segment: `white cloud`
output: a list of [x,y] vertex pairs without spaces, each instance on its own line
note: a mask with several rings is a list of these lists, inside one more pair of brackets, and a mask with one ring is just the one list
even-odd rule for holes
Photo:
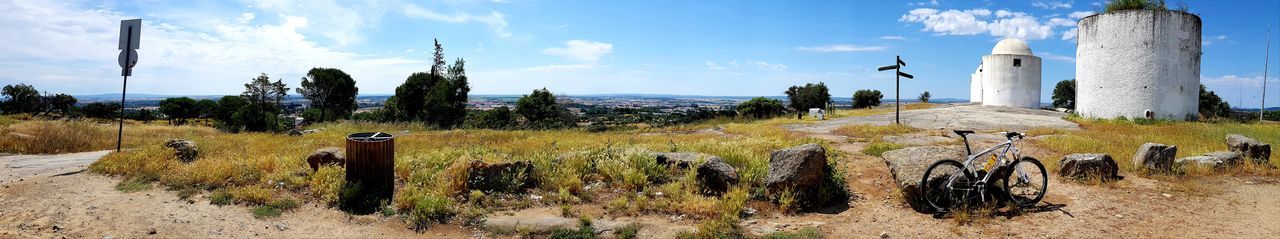
[[1076,40],[1078,33],[1078,28],[1072,28],[1065,31],[1062,34],[1062,35],[1061,39],[1074,42]]
[[720,70],[724,70],[727,69],[721,66],[720,66],[714,62],[710,61],[708,61],[704,64],[707,66],[708,70],[714,70],[718,71]]
[[1003,10],[992,11],[985,9],[957,10],[947,10],[943,11],[929,8],[918,8],[910,11],[899,19],[900,22],[919,23],[924,25],[923,31],[933,32],[939,35],[970,35],[987,34],[998,37],[1007,38],[1015,38],[1032,40],[1037,39],[1045,39],[1056,34],[1054,28],[1064,26],[1075,25],[1070,19],[1053,18],[1045,22],[1039,21],[1036,17],[1026,13]]
[[1090,11],[1077,11],[1069,14],[1068,17],[1072,19],[1079,19],[1095,14],[1094,12]]
[[923,2],[916,2],[908,4],[908,5],[921,6],[927,6],[925,5],[933,6],[937,6],[941,4],[936,0],[929,0],[931,1]]
[[1220,35],[1216,36],[1207,36],[1202,39],[1202,46],[1208,46],[1219,42],[1234,43],[1236,42],[1232,40],[1228,40],[1228,37],[1224,35]]
[[837,44],[835,45],[831,45],[808,47],[797,47],[796,49],[803,51],[816,52],[849,52],[872,51],[878,51],[883,50],[887,48],[886,46],[865,46],[846,44]]
[[1067,9],[1072,8],[1072,2],[1052,1],[1033,1],[1031,4],[1032,6],[1045,9],[1056,9],[1060,8]]
[[760,69],[780,71],[788,69],[786,65],[779,63],[771,63],[763,61],[754,61],[748,60],[744,62],[748,65],[752,65]]
[[906,38],[902,36],[891,35],[889,36],[884,36],[880,37],[880,39],[885,40],[905,40]]
[[497,11],[492,11],[488,14],[482,15],[474,15],[466,13],[443,14],[423,7],[412,4],[405,4],[403,7],[403,13],[407,16],[450,23],[459,23],[478,22],[487,25],[498,37],[509,37],[513,34],[507,31],[508,23],[504,14]]
[[576,71],[580,70],[593,69],[597,68],[597,66],[593,64],[558,64],[554,65],[549,65],[530,67],[524,70],[539,72],[565,72]]
[[583,40],[572,40],[565,42],[565,48],[550,48],[542,50],[544,54],[559,56],[581,61],[587,61],[591,62],[598,61],[604,56],[612,52],[613,46],[614,45],[607,43]]
[[1064,62],[1073,63],[1076,61],[1074,57],[1059,55],[1048,52],[1040,52],[1039,56],[1044,57],[1042,58],[1052,60]]
[[[363,92],[388,92],[407,75],[427,67],[424,61],[396,56],[365,55],[323,47],[300,30],[316,25],[310,17],[281,15],[275,23],[247,24],[232,18],[225,18],[207,29],[189,29],[158,20],[144,20],[139,64],[130,80],[130,92],[169,94],[232,94],[242,91],[243,82],[263,72],[296,85],[297,80],[311,67],[334,67],[342,69],[357,79]],[[49,1],[31,1],[18,4],[12,2],[0,3],[0,21],[0,28],[7,29],[0,39],[10,44],[0,45],[0,74],[0,83],[28,83],[52,92],[99,93],[118,91],[119,70],[116,61],[117,48],[102,43],[114,43],[118,35],[118,20],[136,17],[105,9],[92,9],[72,3]],[[200,87],[192,87],[196,81]]]
[[246,24],[250,22],[255,19],[255,15],[252,13],[243,13],[241,16],[236,19],[237,23],[242,24]]

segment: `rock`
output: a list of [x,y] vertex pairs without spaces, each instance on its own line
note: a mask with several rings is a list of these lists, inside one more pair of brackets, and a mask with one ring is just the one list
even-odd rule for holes
[[342,149],[335,147],[324,147],[316,150],[308,156],[306,160],[313,171],[317,171],[320,166],[331,164],[341,166],[345,166],[345,157]]
[[696,177],[699,187],[703,193],[711,195],[720,195],[727,191],[730,186],[738,183],[739,177],[736,169],[717,157],[713,157],[698,167],[696,171]]
[[882,231],[879,236],[880,238],[885,239],[890,238],[890,235],[886,232]]
[[692,152],[660,152],[658,153],[651,153],[651,154],[659,164],[681,168],[688,168],[700,162],[709,162],[713,159],[720,159],[714,155]]
[[966,157],[964,146],[918,146],[889,151],[882,154],[892,177],[903,194],[904,199],[917,210],[924,211],[929,207],[923,205],[919,198],[919,183],[928,167],[938,161],[947,159],[961,161]]
[[278,230],[283,231],[290,229],[288,228],[290,227],[286,224],[282,223],[277,223],[275,226]]
[[479,190],[486,193],[497,192],[504,192],[509,193],[522,191],[535,185],[534,167],[530,161],[519,161],[504,163],[486,163],[476,160],[471,162],[469,167],[466,186],[470,190]]
[[1248,158],[1259,164],[1264,164],[1269,163],[1271,152],[1271,147],[1270,145],[1257,140],[1236,134],[1230,134],[1226,136],[1226,142],[1230,151],[1241,153],[1243,157]]
[[1177,150],[1176,146],[1172,146],[1155,143],[1145,143],[1137,151],[1133,159],[1133,166],[1141,168],[1145,168],[1154,172],[1171,172]]
[[801,146],[778,150],[771,152],[768,172],[765,181],[766,186],[769,190],[800,189],[818,186],[826,176],[824,170],[827,165],[825,149],[816,144],[807,144]]
[[174,154],[176,158],[183,162],[191,162],[197,159],[198,153],[197,145],[194,141],[182,139],[169,139],[163,146],[175,150]]
[[882,137],[883,141],[889,142],[905,146],[917,146],[932,145],[956,141],[956,139],[933,135],[911,134],[905,135],[891,135]]
[[1179,165],[1180,167],[1194,165],[1218,169],[1234,165],[1239,165],[1245,161],[1240,153],[1225,151],[1223,151],[1209,153],[1204,155],[1180,158],[1175,160],[1175,164]]
[[288,136],[300,137],[304,135],[305,134],[301,131],[297,129],[292,129],[288,131]]
[[1059,161],[1060,168],[1058,177],[1080,179],[1100,179],[1104,181],[1116,179],[1119,179],[1118,172],[1118,165],[1110,155],[1104,154],[1089,153],[1087,154],[1073,154],[1065,156]]

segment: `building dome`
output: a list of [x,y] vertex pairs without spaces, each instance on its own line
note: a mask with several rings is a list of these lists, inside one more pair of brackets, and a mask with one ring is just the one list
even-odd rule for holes
[[1019,39],[1011,38],[1007,38],[998,42],[993,49],[991,54],[994,55],[1002,54],[1019,55],[1026,55],[1030,56],[1033,55],[1031,49],[1025,41]]

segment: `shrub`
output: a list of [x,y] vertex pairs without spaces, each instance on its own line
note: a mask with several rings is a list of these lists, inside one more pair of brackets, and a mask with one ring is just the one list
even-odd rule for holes
[[745,117],[756,119],[763,119],[770,118],[784,114],[786,110],[779,100],[762,97],[756,97],[742,103],[737,106],[738,115]]
[[320,167],[320,169],[310,175],[309,187],[313,195],[319,198],[325,204],[331,206],[337,205],[340,191],[342,190],[345,182],[345,173],[341,167],[334,166],[333,165]]
[[1160,10],[1167,10],[1166,6],[1163,0],[1111,0],[1105,7],[1105,12],[1109,13],[1111,12],[1127,10],[1139,10],[1143,9]]
[[148,190],[152,188],[151,180],[147,180],[142,178],[129,178],[118,183],[115,187],[116,190],[127,193]]
[[290,197],[284,197],[267,204],[256,206],[253,211],[255,218],[275,217],[281,215],[284,211],[288,211],[298,207],[301,203]]
[[547,238],[552,239],[592,239],[596,238],[594,232],[591,222],[590,218],[581,217],[579,220],[579,226],[578,230],[572,230],[561,228],[554,229]]
[[515,127],[516,124],[515,115],[508,107],[503,106],[488,110],[479,110],[469,114],[465,124],[469,128],[492,129],[507,129]]
[[213,191],[209,196],[210,203],[214,205],[218,205],[220,206],[225,205],[229,205],[233,203],[234,199],[230,192],[226,188],[222,188]]
[[791,86],[788,90],[784,92],[787,95],[790,102],[789,107],[798,111],[805,111],[811,108],[825,108],[831,100],[827,88],[824,83],[821,82],[817,84],[808,83],[803,86]]
[[1064,80],[1057,83],[1052,93],[1052,105],[1057,108],[1065,108],[1074,110],[1075,106],[1076,90],[1076,82],[1073,78],[1068,80]]
[[919,101],[927,104],[932,96],[929,91],[923,91],[918,98]]
[[433,195],[424,195],[417,200],[409,214],[409,218],[411,226],[414,230],[421,231],[428,229],[431,225],[446,222],[455,214],[452,203],[449,199]]
[[877,90],[869,90],[863,89],[855,92],[853,96],[853,108],[868,108],[880,105],[883,96],[881,92]]
[[259,205],[264,204],[270,201],[272,196],[272,191],[257,185],[253,185],[253,186],[237,187],[231,189],[230,192],[235,201],[252,205]]
[[776,232],[765,235],[762,239],[820,239],[824,238],[819,231],[813,228],[806,228],[793,232]]

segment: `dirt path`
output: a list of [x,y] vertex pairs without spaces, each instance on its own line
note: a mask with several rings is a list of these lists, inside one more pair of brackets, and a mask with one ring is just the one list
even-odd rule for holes
[[444,238],[470,238],[477,233],[469,229],[462,229],[455,225],[438,226],[423,234],[415,233],[397,219],[374,216],[353,217],[336,210],[308,204],[278,218],[255,219],[247,206],[214,206],[202,196],[193,197],[191,201],[179,199],[174,192],[156,189],[125,193],[113,189],[120,179],[88,173],[78,173],[107,151],[85,153],[39,156],[11,156],[0,158],[3,163],[5,179],[0,189],[0,238],[46,238],[59,237],[82,238],[206,238],[210,237],[231,238],[389,238],[421,237]]
[[[913,210],[905,203],[894,184],[883,159],[859,153],[864,143],[850,143],[829,131],[850,124],[884,124],[893,118],[891,114],[839,119],[818,124],[791,126],[792,130],[809,133],[814,137],[830,140],[851,156],[845,164],[847,183],[857,196],[848,210],[833,214],[811,213],[793,216],[763,216],[753,221],[753,225],[811,225],[817,221],[821,231],[835,238],[863,238],[884,235],[892,237],[922,238],[994,236],[998,237],[1101,238],[1166,238],[1170,237],[1258,238],[1280,236],[1280,186],[1275,178],[1253,177],[1233,177],[1179,178],[1167,181],[1155,180],[1132,175],[1116,183],[1094,186],[1059,181],[1056,176],[1050,176],[1049,190],[1041,206],[1022,213],[971,217],[968,224],[954,218],[940,219]],[[1017,110],[976,106],[951,107],[903,112],[904,121],[914,127],[922,128],[963,126],[980,130],[1024,129],[1041,127],[1076,128],[1075,124],[1061,119],[1057,112],[1042,111],[1023,113]],[[983,118],[991,115],[1012,120],[992,121]],[[1033,156],[1039,149],[1025,148],[1024,152]],[[966,115],[982,116],[975,119]]]

